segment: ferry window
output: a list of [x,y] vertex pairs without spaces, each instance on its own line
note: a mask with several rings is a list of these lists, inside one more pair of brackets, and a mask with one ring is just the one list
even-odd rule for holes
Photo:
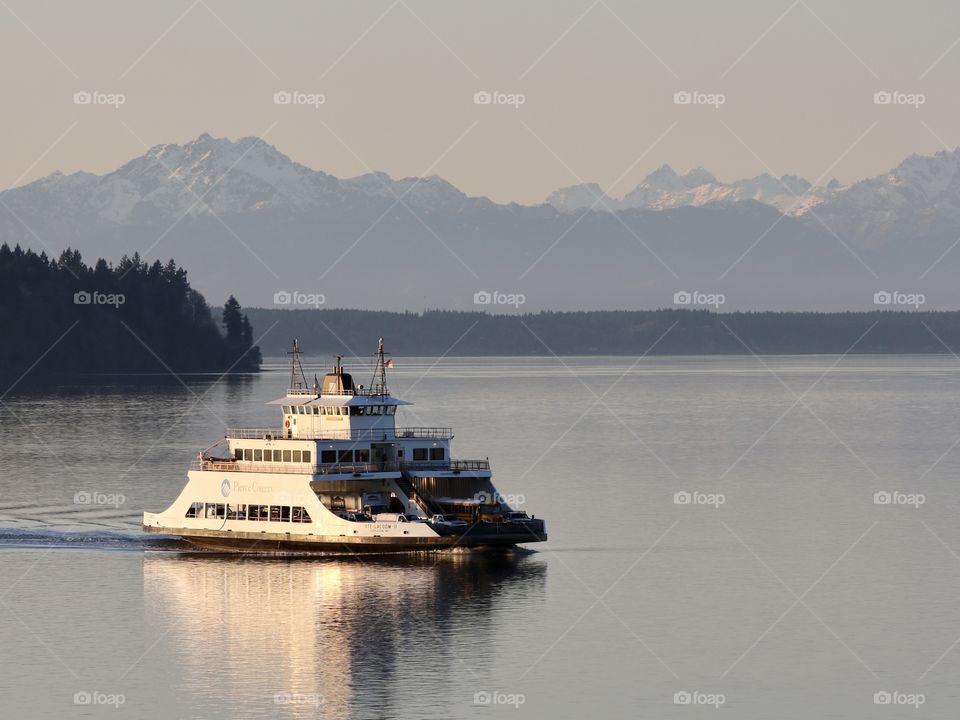
[[246,461],[252,461],[253,459],[253,453],[252,449],[244,449],[244,458],[242,458]]
[[272,450],[272,459],[274,463],[278,463],[282,461],[282,451],[278,450]]
[[242,505],[227,505],[227,519],[244,520],[246,519],[246,505],[240,504]]
[[430,460],[444,460],[444,448],[441,447],[437,448],[430,448]]
[[343,416],[349,415],[349,407],[344,406],[339,408],[339,413],[342,417]]
[[354,406],[350,408],[350,414],[356,416],[362,416],[364,413],[364,408],[361,406]]
[[263,460],[263,453],[262,449],[254,449],[254,454],[253,459],[256,463]]
[[280,506],[270,506],[269,511],[269,521],[280,521]]
[[344,463],[348,463],[353,461],[353,450],[340,450],[339,453],[339,462]]
[[190,518],[196,518],[198,515],[198,511],[202,516],[204,504],[200,502],[193,502],[186,512],[185,517]]
[[243,450],[240,448],[236,448],[234,452],[235,452],[235,460],[239,460],[237,461],[243,460]]
[[302,462],[306,463],[310,463],[311,461],[311,451],[307,450],[306,450],[302,452]]
[[302,462],[302,451],[298,450],[294,450],[292,453],[292,461],[297,463]]
[[289,406],[282,406],[282,410],[283,414],[289,414]]
[[289,450],[283,450],[282,453],[282,461],[285,462],[291,462],[291,451]]
[[369,449],[356,449],[355,452],[355,458],[357,462],[369,462],[370,453]]
[[223,519],[225,516],[225,504],[220,504],[206,503],[206,518],[212,518]]
[[319,409],[321,415],[324,416],[328,415],[328,412],[329,408],[325,406],[321,406]]
[[321,409],[317,406],[313,407],[313,414],[315,415],[319,415],[319,410]]
[[393,405],[389,406],[386,406],[386,414],[391,416],[395,415],[397,408],[397,406]]
[[413,448],[413,461],[423,461],[427,460],[427,448]]
[[249,505],[249,519],[257,521],[266,521],[268,518],[268,510],[267,506],[261,505]]
[[302,507],[292,507],[292,522],[298,523],[311,522],[311,519],[306,509]]
[[321,450],[321,463],[336,463],[337,454],[335,450]]
[[398,447],[397,454],[398,459],[402,460],[404,456],[404,450],[403,448],[399,448]]
[[280,511],[280,520],[283,522],[290,522],[291,516],[291,506],[281,506]]

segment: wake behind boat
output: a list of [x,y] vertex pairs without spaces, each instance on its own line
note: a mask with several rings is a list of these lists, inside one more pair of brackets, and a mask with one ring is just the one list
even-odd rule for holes
[[[379,340],[373,380],[368,388],[355,385],[352,376],[344,371],[339,355],[333,371],[309,388],[301,366],[299,341],[293,341],[290,386],[286,396],[270,404],[281,405],[282,420],[280,428],[229,428],[223,440],[199,454],[188,472],[188,482],[175,502],[162,513],[143,513],[144,532],[177,535],[200,547],[261,552],[338,552],[434,550],[481,547],[508,547],[523,543],[547,541],[545,522],[512,508],[494,487],[488,460],[456,460],[451,457],[452,428],[395,426],[397,409],[410,404],[389,394],[385,371],[393,365]],[[218,447],[224,456],[213,455]]]

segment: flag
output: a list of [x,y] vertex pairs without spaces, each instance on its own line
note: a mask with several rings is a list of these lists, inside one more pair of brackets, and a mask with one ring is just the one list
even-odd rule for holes
[[392,359],[386,359],[384,363],[384,367],[392,369],[394,367]]

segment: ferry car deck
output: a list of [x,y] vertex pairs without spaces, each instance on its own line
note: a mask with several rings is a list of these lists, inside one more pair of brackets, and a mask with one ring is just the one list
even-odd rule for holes
[[511,507],[493,485],[489,461],[451,458],[452,429],[443,427],[396,427],[397,410],[408,403],[392,396],[386,386],[386,371],[391,365],[379,340],[374,378],[369,387],[357,386],[338,360],[332,371],[309,389],[301,366],[298,340],[293,342],[290,388],[285,397],[272,402],[282,410],[279,428],[232,428],[217,444],[201,452],[188,470],[188,481],[176,501],[164,512],[143,514],[143,531],[176,535],[200,547],[258,552],[379,552],[510,546],[547,540],[545,522]]

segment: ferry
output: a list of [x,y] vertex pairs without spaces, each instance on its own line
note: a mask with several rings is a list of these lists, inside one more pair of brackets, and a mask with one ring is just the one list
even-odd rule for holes
[[143,531],[178,536],[192,544],[207,549],[269,553],[284,552],[342,553],[452,550],[456,548],[504,548],[548,540],[544,521],[511,506],[493,484],[489,460],[454,459],[451,455],[452,429],[447,427],[397,427],[397,410],[410,403],[389,394],[386,371],[394,366],[380,338],[375,359],[375,369],[369,386],[357,385],[338,355],[332,371],[309,387],[303,370],[299,340],[292,343],[290,382],[286,396],[269,404],[280,406],[281,420],[277,428],[228,428],[223,439],[199,453],[188,472],[188,481],[175,502],[164,512],[143,514]]

